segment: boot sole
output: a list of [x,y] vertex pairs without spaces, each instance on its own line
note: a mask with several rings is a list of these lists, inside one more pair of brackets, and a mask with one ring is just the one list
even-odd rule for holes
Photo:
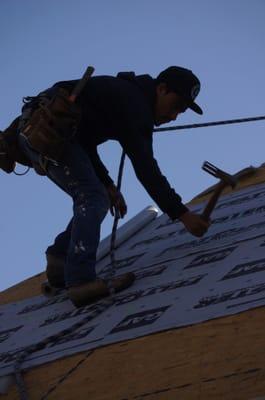
[[[72,293],[74,294],[69,293],[69,297],[72,302],[77,308],[92,304],[110,295],[110,292],[108,287],[106,287],[106,291],[103,290],[101,294],[90,295],[92,294],[90,293],[88,288],[88,293],[87,297],[81,296],[81,298],[78,298],[78,293]],[[115,293],[118,293],[126,289],[132,285],[135,279],[135,277],[134,273],[130,272],[119,276],[119,277],[114,278],[114,282],[113,287],[115,291]],[[118,282],[119,279],[125,278],[125,275],[127,279],[124,279],[124,281]]]

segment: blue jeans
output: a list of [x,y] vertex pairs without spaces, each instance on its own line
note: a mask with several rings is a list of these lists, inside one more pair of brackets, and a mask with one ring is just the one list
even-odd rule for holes
[[[60,163],[56,163],[49,161],[46,168],[48,178],[73,198],[73,216],[65,231],[61,233],[57,236],[53,245],[47,248],[47,252],[58,256],[65,257],[65,282],[67,287],[84,283],[96,279],[96,273],[95,269],[96,259],[96,254],[100,238],[100,226],[108,211],[110,205],[106,189],[97,176],[89,157],[85,151],[77,142],[69,143],[65,153],[64,161]],[[35,163],[39,163],[39,154],[33,150],[24,136],[20,134],[19,139],[20,146],[28,157]]]

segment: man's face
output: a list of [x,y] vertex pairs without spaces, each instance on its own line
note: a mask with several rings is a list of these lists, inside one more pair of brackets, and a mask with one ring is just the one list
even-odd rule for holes
[[161,83],[157,85],[156,90],[157,95],[156,99],[155,110],[155,125],[158,126],[162,124],[167,123],[171,121],[176,120],[178,114],[185,112],[187,108],[187,104],[181,96],[173,92],[168,89],[166,83]]

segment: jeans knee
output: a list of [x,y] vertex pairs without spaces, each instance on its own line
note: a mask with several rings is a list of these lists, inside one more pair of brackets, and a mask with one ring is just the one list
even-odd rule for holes
[[78,213],[85,216],[87,208],[91,207],[99,213],[102,219],[105,217],[110,207],[110,203],[108,195],[106,190],[104,186],[102,185],[93,190],[80,190],[77,195],[74,199],[74,204],[76,208]]

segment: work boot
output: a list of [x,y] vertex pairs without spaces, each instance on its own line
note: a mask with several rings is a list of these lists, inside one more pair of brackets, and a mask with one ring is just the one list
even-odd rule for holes
[[46,254],[47,264],[46,269],[46,273],[48,281],[51,286],[55,288],[63,288],[65,287],[64,274],[65,258],[63,257],[55,256],[51,254],[47,253]]
[[[100,278],[94,280],[78,286],[73,286],[68,289],[68,295],[73,304],[77,307],[81,307],[92,303],[99,300],[104,297],[108,296],[110,294],[110,290],[108,286],[108,281]],[[112,287],[114,288],[115,294],[131,286],[135,279],[135,273],[129,272],[113,278],[112,281]]]

